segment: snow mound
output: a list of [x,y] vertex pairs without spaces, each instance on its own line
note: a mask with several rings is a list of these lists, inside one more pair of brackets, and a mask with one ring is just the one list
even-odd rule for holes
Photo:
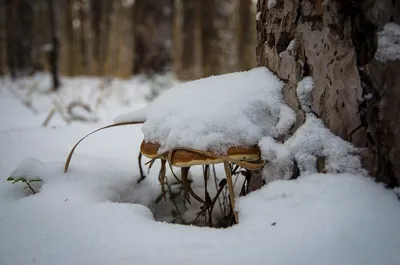
[[34,158],[30,157],[24,159],[18,167],[11,172],[10,177],[15,178],[13,179],[23,178],[29,181],[30,180],[39,180],[37,179],[43,180],[43,179],[47,174],[48,176],[49,168],[49,164],[45,163],[42,162]]
[[378,32],[378,45],[377,50],[375,54],[376,59],[382,62],[388,61],[399,60],[400,58],[400,25],[393,23],[387,23],[382,31]]
[[255,145],[263,137],[268,135],[276,137],[289,128],[294,121],[294,112],[283,103],[281,90],[283,85],[278,78],[271,73],[267,68],[261,67],[247,71],[209,77],[179,85],[167,91],[143,109],[116,118],[114,122],[118,123],[136,120],[145,117],[146,121],[142,128],[146,142],[157,142],[161,144],[160,153],[177,147],[186,147],[223,153],[230,147],[236,145]]
[[323,170],[329,173],[345,173],[365,175],[368,173],[362,168],[360,159],[357,154],[360,150],[355,147],[334,134],[324,126],[323,122],[311,112],[311,93],[314,86],[312,77],[306,77],[298,83],[297,92],[300,104],[302,110],[306,112],[306,117],[305,121],[289,139],[283,143],[278,143],[272,138],[268,136],[260,140],[259,144],[263,159],[270,162],[265,165],[263,172],[263,176],[267,183],[277,179],[290,179],[293,175],[293,171],[296,165],[298,167],[300,175],[308,175],[317,172],[317,159],[324,159]]
[[339,137],[330,132],[323,124],[323,122],[312,114],[307,114],[305,122],[285,144],[292,153],[298,164],[301,173],[306,174],[315,173],[317,169],[316,165],[318,156],[325,158],[325,171],[333,173],[342,173],[363,174],[365,173],[362,168],[360,158],[356,155],[359,150]]

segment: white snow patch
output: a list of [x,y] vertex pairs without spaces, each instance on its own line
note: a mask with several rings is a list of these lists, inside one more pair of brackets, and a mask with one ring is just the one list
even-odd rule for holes
[[381,62],[399,60],[400,58],[400,25],[393,23],[389,23],[384,26],[383,30],[377,33],[378,37],[378,45],[377,50],[375,54],[375,58]]
[[146,110],[147,110],[147,106],[145,106],[133,112],[125,114],[119,116],[114,119],[114,123],[130,122],[134,122],[139,121],[137,122],[142,122],[146,121],[147,117]]
[[303,78],[298,84],[297,89],[297,94],[302,110],[306,112],[310,111],[311,109],[312,96],[311,93],[314,87],[314,85],[313,78],[308,76],[308,77]]
[[261,12],[259,12],[261,11],[257,12],[256,17],[256,21],[260,21],[259,20],[261,16]]
[[282,135],[288,132],[288,131],[295,122],[296,120],[296,115],[294,111],[291,108],[284,104],[281,104],[280,108],[279,119],[279,120],[275,127],[275,133],[272,135],[278,136]]
[[373,98],[373,94],[372,93],[368,93],[363,96],[365,100],[371,100]]
[[295,39],[294,39],[290,41],[285,51],[283,51],[279,53],[279,57],[282,57],[284,54],[289,52],[290,55],[291,51],[293,51],[295,44]]
[[43,180],[46,175],[48,175],[49,171],[49,164],[45,163],[42,162],[34,158],[29,157],[29,158],[24,159],[18,167],[11,172],[10,177],[15,178],[13,179],[23,178],[27,180],[36,180],[38,179]]
[[275,7],[276,3],[276,0],[268,0],[268,9],[270,9],[274,7]]
[[[300,171],[300,175],[308,175],[317,172],[317,158],[325,158],[325,170],[329,173],[348,173],[352,174],[367,175],[366,171],[362,168],[360,159],[357,154],[361,151],[350,144],[332,133],[324,126],[323,122],[310,112],[311,108],[311,93],[314,85],[312,77],[306,77],[298,83],[297,92],[302,110],[306,112],[306,119],[304,124],[298,128],[294,135],[282,144],[276,142],[272,137],[264,137],[259,143],[263,158],[268,162],[263,170],[263,176],[267,183],[273,180],[280,179],[289,179],[292,175],[294,168],[294,162],[295,160]],[[294,121],[290,120],[287,124],[293,124]],[[287,131],[290,128],[286,127]]]
[[326,128],[321,120],[315,117],[315,115],[310,113],[306,115],[306,120],[305,122],[285,144],[292,152],[299,166],[301,174],[307,175],[316,172],[316,167],[317,157],[326,157],[325,166],[326,171],[330,173],[346,173],[366,175],[366,171],[362,168],[360,159],[356,154],[361,151],[331,132]]
[[288,51],[292,51],[295,45],[295,39],[293,39],[293,41],[292,39],[286,49]]
[[292,175],[293,163],[293,155],[290,149],[285,146],[284,144],[276,142],[272,137],[265,137],[259,141],[259,145],[263,159],[269,162],[264,166],[262,174],[265,181],[269,183],[274,180],[281,179],[290,179]]
[[117,122],[131,121],[139,116],[146,116],[146,121],[142,126],[145,142],[158,142],[161,146],[159,153],[178,147],[188,147],[203,150],[208,150],[223,153],[230,147],[236,145],[255,145],[264,136],[270,135],[276,137],[284,130],[291,126],[290,119],[294,120],[294,113],[285,107],[282,97],[282,82],[266,68],[261,67],[245,72],[240,72],[210,77],[182,84],[167,91],[151,103],[144,109],[116,118]]

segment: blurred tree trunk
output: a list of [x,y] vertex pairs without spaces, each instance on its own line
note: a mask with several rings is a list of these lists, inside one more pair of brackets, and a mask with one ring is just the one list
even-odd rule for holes
[[6,26],[7,8],[7,4],[6,0],[0,0],[0,75],[4,75],[8,73],[7,60],[7,31]]
[[220,42],[219,38],[218,29],[220,23],[218,23],[220,13],[219,12],[220,8],[218,0],[203,0],[202,17],[202,38],[203,46],[202,44],[203,52],[203,75],[208,76],[221,73],[221,60],[219,59],[222,53]]
[[51,40],[52,48],[49,55],[49,59],[50,63],[52,78],[52,90],[55,91],[60,87],[59,70],[59,55],[60,45],[59,28],[58,19],[59,21],[58,6],[53,0],[48,0],[49,16],[50,27],[51,33]]
[[66,20],[65,22],[66,26],[66,37],[68,45],[66,46],[68,47],[65,60],[67,60],[68,69],[66,74],[71,76],[75,75],[80,72],[79,65],[79,56],[77,47],[76,42],[76,28],[77,22],[75,15],[74,8],[76,1],[74,0],[67,0]]
[[296,94],[297,83],[305,76],[313,76],[314,82],[312,109],[332,132],[359,147],[365,148],[362,155],[364,165],[377,180],[384,182],[390,186],[400,185],[400,165],[397,160],[400,155],[400,71],[400,61],[390,57],[386,62],[378,61],[375,56],[377,48],[377,34],[387,23],[400,21],[400,2],[388,0],[376,1],[369,0],[361,1],[347,1],[331,0],[319,1],[281,0],[268,9],[268,1],[259,1],[257,8],[259,13],[257,24],[258,39],[257,54],[257,64],[266,66],[285,82],[284,95],[286,102],[298,113],[297,127],[304,121],[304,114],[300,109]]
[[237,22],[237,28],[236,32],[238,45],[237,44],[238,64],[238,70],[248,70],[254,68],[256,65],[256,50],[255,48],[257,44],[256,37],[256,18],[255,7],[252,0],[238,0],[238,9],[236,16],[239,18]]
[[17,25],[18,7],[19,1],[7,0],[7,19],[6,17],[7,25],[7,47],[8,57],[7,55],[9,70],[12,78],[16,78],[18,69],[17,62],[17,50],[18,48],[16,44],[18,42],[17,35],[18,28]]
[[25,75],[31,73],[33,68],[32,51],[33,45],[34,11],[31,5],[33,3],[17,0],[8,0],[7,9],[7,37],[8,45],[7,43],[8,61],[9,69],[12,77],[16,77],[21,75]]
[[82,60],[83,74],[92,74],[92,39],[91,28],[90,21],[91,23],[90,14],[90,2],[87,0],[80,0],[79,18],[81,23],[80,27],[80,31],[81,37],[80,35],[81,46]]
[[203,77],[202,61],[203,57],[202,40],[202,0],[175,0],[174,8],[173,29],[173,47],[174,51],[173,54],[174,70],[179,79],[185,80],[194,79]]
[[149,1],[145,0],[136,0],[133,5],[134,43],[134,57],[133,74],[138,74],[142,73],[147,74],[151,74],[155,72],[162,72],[170,64],[171,58],[171,51],[167,44],[167,43],[171,38],[171,21],[172,1],[158,0]]
[[254,10],[252,0],[202,0],[203,8],[202,22],[203,58],[203,71],[204,76],[209,76],[215,74],[221,74],[235,71],[251,69],[255,66],[255,51],[254,46],[256,42],[254,15]]

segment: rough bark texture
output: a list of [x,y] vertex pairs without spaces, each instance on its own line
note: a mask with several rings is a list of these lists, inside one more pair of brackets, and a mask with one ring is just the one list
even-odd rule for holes
[[[286,101],[298,114],[296,128],[303,122],[304,114],[300,111],[296,93],[296,85],[305,76],[313,76],[314,84],[312,110],[320,117],[331,131],[359,147],[365,147],[362,156],[364,165],[377,180],[392,186],[400,185],[400,164],[395,162],[400,153],[400,93],[398,88],[400,84],[400,61],[378,62],[374,57],[377,46],[377,31],[381,30],[386,23],[400,20],[400,1],[386,0],[375,1],[371,0],[350,1],[332,0],[277,0],[276,5],[268,10],[268,0],[259,0],[257,7],[258,14],[257,29],[258,44],[257,49],[257,64],[266,66],[285,82],[284,95]],[[295,42],[292,50],[287,50],[289,44],[293,39]]]

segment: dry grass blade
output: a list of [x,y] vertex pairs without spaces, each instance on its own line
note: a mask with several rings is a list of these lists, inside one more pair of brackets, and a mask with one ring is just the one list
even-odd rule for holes
[[179,182],[180,182],[180,180],[175,174],[172,167],[172,161],[173,155],[175,151],[175,149],[171,149],[167,154],[167,158],[170,169],[175,179]]
[[231,171],[229,164],[229,162],[224,161],[224,167],[227,179],[227,183],[229,191],[229,194],[232,211],[234,215],[236,223],[238,223],[238,215],[236,211],[235,210],[235,196],[234,191],[232,178]]
[[64,172],[67,172],[71,161],[72,156],[74,152],[77,147],[84,139],[93,134],[99,131],[110,128],[115,127],[129,125],[141,124],[145,122],[143,121],[138,121],[134,122],[128,122],[118,123],[106,126],[93,131],[82,138],[74,145],[69,154],[64,165]]

